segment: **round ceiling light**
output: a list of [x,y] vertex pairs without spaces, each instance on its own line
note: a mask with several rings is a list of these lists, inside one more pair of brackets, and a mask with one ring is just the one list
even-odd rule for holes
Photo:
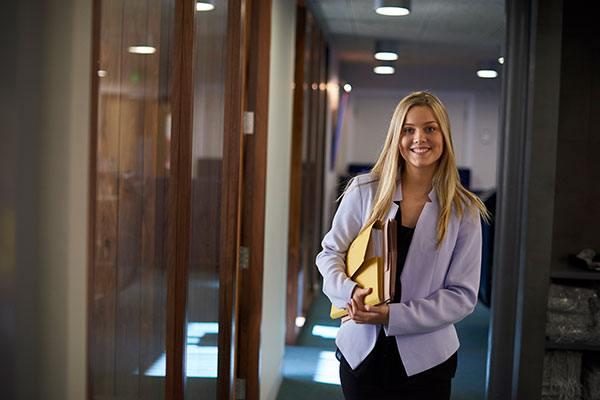
[[375,67],[374,68],[374,73],[380,75],[390,75],[395,73],[395,69],[393,66],[385,65],[380,65]]
[[200,0],[196,2],[196,11],[202,12],[205,11],[211,11],[215,8],[213,0]]
[[375,59],[383,61],[394,61],[398,59],[398,49],[397,51],[398,46],[395,41],[387,40],[378,40],[375,44],[375,53],[374,55]]
[[404,16],[410,14],[410,0],[375,0],[375,12],[378,14],[388,16]]

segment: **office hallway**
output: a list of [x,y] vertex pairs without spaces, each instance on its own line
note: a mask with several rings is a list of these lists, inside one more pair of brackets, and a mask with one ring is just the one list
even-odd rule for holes
[[[296,346],[286,346],[283,371],[283,381],[277,399],[281,400],[312,399],[326,399],[330,400],[343,399],[339,383],[338,368],[339,364],[335,357],[335,347],[334,340],[338,322],[329,318],[329,302],[322,293],[315,298],[307,317],[306,322],[301,332]],[[489,319],[489,309],[482,304],[478,304],[473,314],[456,325],[461,344],[458,369],[453,385],[452,400],[479,400],[484,398],[487,343]]]

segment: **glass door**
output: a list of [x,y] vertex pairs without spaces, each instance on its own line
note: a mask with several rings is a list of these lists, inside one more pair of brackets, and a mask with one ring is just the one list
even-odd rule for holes
[[[214,399],[231,397],[235,365],[236,278],[238,265],[241,171],[241,123],[244,92],[243,0],[97,0],[95,4],[94,63],[91,206],[93,215],[89,225],[92,233],[90,264],[89,343],[90,398],[95,399]],[[238,39],[240,46],[231,45]]]
[[217,381],[220,369],[223,376],[228,374],[230,361],[229,334],[224,337],[223,329],[232,330],[228,317],[220,313],[220,303],[229,289],[221,286],[224,276],[235,277],[235,270],[231,271],[232,264],[228,263],[222,256],[226,239],[222,230],[224,215],[228,214],[222,207],[227,204],[227,180],[235,177],[223,175],[224,167],[224,150],[226,130],[226,103],[225,98],[228,87],[226,83],[228,36],[228,22],[229,0],[216,0],[209,2],[198,2],[194,18],[193,73],[193,114],[191,146],[191,234],[188,276],[186,320],[187,328],[185,355],[185,399],[211,399],[224,398],[227,387],[226,382],[220,389]]
[[90,248],[92,252],[89,338],[90,394],[93,399],[164,399],[166,321],[167,267],[165,246],[169,221],[167,210],[167,191],[172,179],[170,169],[172,97],[171,85],[173,49],[174,3],[170,0],[103,0],[96,3],[94,79],[93,144],[95,163],[95,181],[91,188],[94,214],[91,224],[94,238]]

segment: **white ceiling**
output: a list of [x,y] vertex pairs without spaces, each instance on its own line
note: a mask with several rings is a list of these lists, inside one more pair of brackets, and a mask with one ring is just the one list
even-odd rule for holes
[[411,14],[401,17],[392,17],[382,16],[375,13],[372,0],[306,0],[330,39],[340,62],[358,65],[374,65],[378,62],[373,57],[374,44],[377,39],[393,39],[399,42],[399,59],[396,63],[398,68],[405,66],[438,68],[443,67],[473,69],[483,62],[492,62],[501,55],[505,34],[505,0],[412,0]]

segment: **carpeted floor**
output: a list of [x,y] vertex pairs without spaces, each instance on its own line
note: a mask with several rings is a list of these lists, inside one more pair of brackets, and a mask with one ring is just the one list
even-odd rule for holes
[[[305,325],[300,334],[297,346],[286,346],[283,372],[284,378],[277,399],[282,400],[310,399],[314,400],[325,399],[330,400],[343,399],[339,383],[338,369],[339,364],[334,355],[335,346],[334,337],[338,322],[329,319],[329,303],[326,297],[322,294],[315,299],[307,318]],[[489,311],[484,305],[478,304],[473,314],[456,325],[461,343],[461,348],[458,355],[459,361],[457,374],[453,382],[452,400],[480,400],[484,398]]]

